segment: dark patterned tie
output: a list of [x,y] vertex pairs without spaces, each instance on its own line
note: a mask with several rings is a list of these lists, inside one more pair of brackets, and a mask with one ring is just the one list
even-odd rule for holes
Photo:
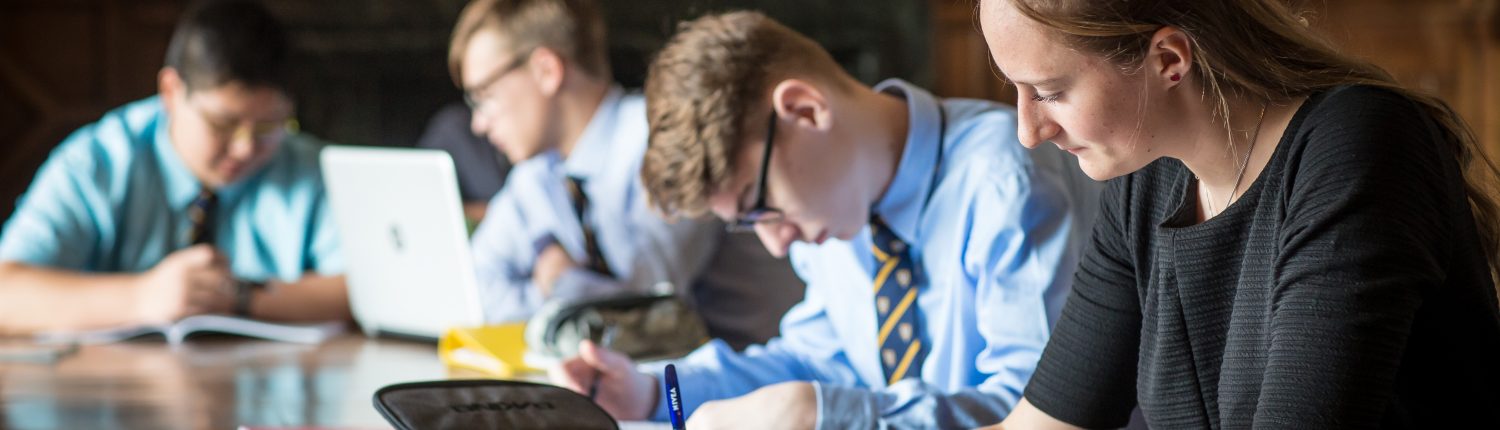
[[187,210],[187,216],[192,225],[188,235],[189,245],[214,244],[215,236],[214,222],[217,208],[217,198],[213,190],[204,188],[199,195],[190,205]]
[[906,243],[899,239],[881,219],[872,216],[871,225],[873,244],[872,251],[877,262],[874,282],[881,364],[888,384],[894,384],[902,379],[919,377],[925,353],[919,334],[919,310],[916,304],[918,289],[914,283],[913,263]]
[[574,208],[576,217],[582,229],[589,261],[584,262],[584,266],[590,270],[608,277],[614,276],[599,246],[594,230],[586,220],[586,216],[589,212],[590,208],[589,200],[583,191],[585,180],[577,177],[567,176],[567,185]]

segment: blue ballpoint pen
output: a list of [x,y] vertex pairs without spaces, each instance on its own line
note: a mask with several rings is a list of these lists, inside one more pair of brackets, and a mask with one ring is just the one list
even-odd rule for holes
[[675,368],[673,364],[667,364],[665,370],[665,387],[670,410],[670,418],[673,430],[685,430],[685,420],[680,387]]

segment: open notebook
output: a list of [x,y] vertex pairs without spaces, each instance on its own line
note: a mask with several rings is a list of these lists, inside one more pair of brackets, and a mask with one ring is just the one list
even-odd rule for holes
[[196,333],[223,333],[286,342],[310,344],[320,343],[344,331],[347,323],[338,321],[310,324],[280,324],[222,315],[197,315],[184,318],[172,324],[137,326],[93,331],[44,333],[38,336],[37,341],[44,343],[71,343],[90,344],[109,343],[149,335],[163,335],[172,346],[179,344],[187,337]]

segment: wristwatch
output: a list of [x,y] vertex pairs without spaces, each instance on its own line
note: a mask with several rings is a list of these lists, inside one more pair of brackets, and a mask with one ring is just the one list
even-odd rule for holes
[[238,316],[247,318],[251,316],[250,308],[252,299],[253,291],[265,288],[266,284],[262,282],[249,281],[241,279],[234,280],[235,290],[235,300],[233,306],[233,313]]

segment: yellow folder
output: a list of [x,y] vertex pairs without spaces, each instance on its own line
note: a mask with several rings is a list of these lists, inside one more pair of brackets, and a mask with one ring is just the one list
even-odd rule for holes
[[524,337],[525,323],[508,324],[453,328],[448,330],[439,341],[439,355],[444,364],[450,367],[468,369],[501,378],[514,378],[526,373],[543,372],[525,364],[523,359],[526,349],[526,343]]

